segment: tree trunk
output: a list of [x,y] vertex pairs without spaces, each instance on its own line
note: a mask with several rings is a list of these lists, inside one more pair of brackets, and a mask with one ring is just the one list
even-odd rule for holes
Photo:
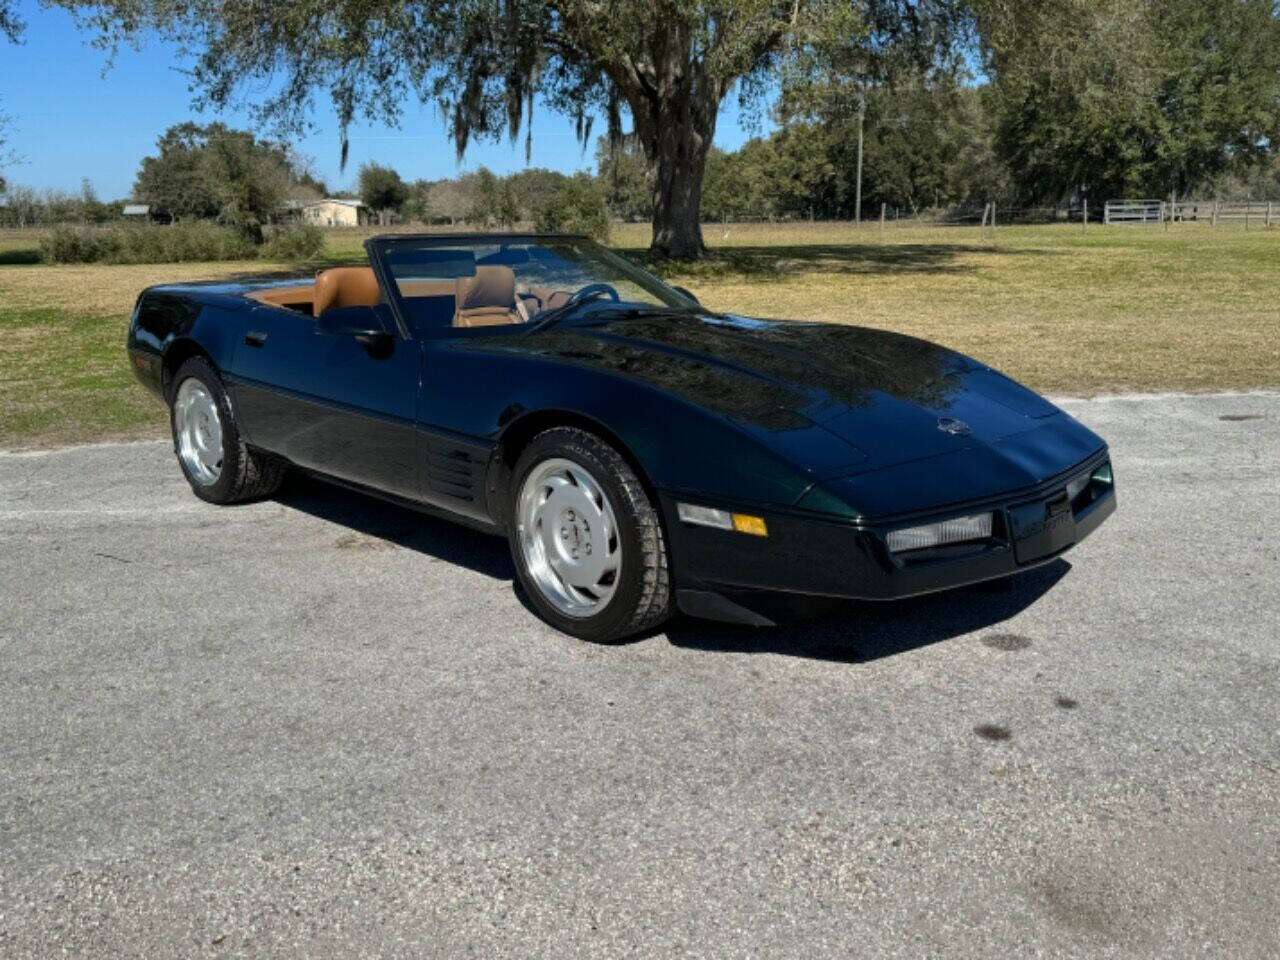
[[700,223],[700,209],[703,178],[710,136],[672,134],[660,138],[657,155],[654,159],[655,171],[652,237],[649,253],[650,259],[698,259],[705,251]]
[[705,165],[714,135],[718,109],[725,87],[704,75],[699,65],[676,60],[664,64],[662,83],[637,83],[627,89],[627,99],[639,139],[654,170],[652,236],[649,259],[698,259],[705,251],[700,224],[701,197]]

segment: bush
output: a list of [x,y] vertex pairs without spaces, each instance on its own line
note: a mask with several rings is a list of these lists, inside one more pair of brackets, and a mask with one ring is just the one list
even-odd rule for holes
[[324,249],[325,239],[324,233],[317,225],[299,225],[276,230],[260,251],[265,259],[292,262],[302,261],[318,257]]
[[582,233],[603,242],[607,241],[609,234],[609,220],[603,196],[590,175],[578,174],[565,183],[551,201],[538,211],[535,217],[535,228],[539,231]]
[[254,245],[233,229],[206,221],[188,221],[166,226],[143,225],[109,228],[119,232],[122,240],[122,249],[116,257],[108,262],[135,263],[184,262],[253,259],[258,255]]
[[47,263],[102,263],[130,264],[255,259],[259,253],[252,243],[230,228],[203,221],[189,221],[167,226],[122,224],[101,228],[61,226],[55,228],[41,241],[41,257]]
[[41,259],[48,263],[87,263],[109,261],[119,250],[119,237],[113,232],[104,230],[63,226],[57,226],[40,240]]

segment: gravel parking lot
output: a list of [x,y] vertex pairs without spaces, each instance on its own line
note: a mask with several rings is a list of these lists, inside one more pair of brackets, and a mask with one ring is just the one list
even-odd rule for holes
[[1270,957],[1280,953],[1280,393],[1112,399],[1065,403],[1112,443],[1121,501],[1117,515],[1068,558],[1014,582],[888,605],[852,604],[821,620],[765,631],[680,620],[661,633],[622,647],[587,646],[544,627],[520,602],[504,542],[312,482],[296,482],[277,500],[236,508],[212,508],[191,497],[165,444],[144,443],[0,456],[0,956],[325,956]]

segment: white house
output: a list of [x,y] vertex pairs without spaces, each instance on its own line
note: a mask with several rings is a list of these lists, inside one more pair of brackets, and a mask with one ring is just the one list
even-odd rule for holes
[[368,210],[360,200],[325,198],[304,204],[302,208],[302,218],[305,223],[323,226],[358,226],[369,222]]

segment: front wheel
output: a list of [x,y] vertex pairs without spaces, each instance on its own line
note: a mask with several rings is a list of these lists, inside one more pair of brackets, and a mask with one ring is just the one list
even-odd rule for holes
[[510,545],[518,576],[527,596],[543,618],[565,633],[594,642],[616,641],[658,625],[671,615],[672,602],[667,550],[659,514],[633,469],[615,449],[595,435],[577,428],[560,427],[538,434],[522,453],[514,470],[509,529]]
[[247,447],[241,438],[230,400],[214,367],[204,357],[196,356],[185,361],[174,375],[171,393],[171,425],[175,452],[184,475],[197,496],[211,503],[224,504],[268,496],[278,490],[286,470],[282,463]]

